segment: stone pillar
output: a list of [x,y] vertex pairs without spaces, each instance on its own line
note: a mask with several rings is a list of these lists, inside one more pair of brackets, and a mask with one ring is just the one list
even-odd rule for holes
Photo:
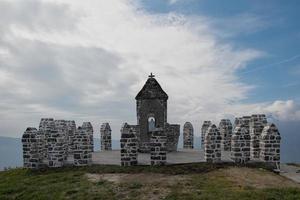
[[150,152],[151,165],[165,165],[166,163],[166,158],[167,148],[166,144],[167,142],[167,138],[166,136],[163,128],[156,128],[155,130],[151,132]]
[[267,120],[265,115],[257,115],[257,114],[251,116],[250,125],[250,135],[251,139],[250,144],[250,155],[251,159],[259,159],[260,157],[260,145],[261,135],[264,127],[267,123]]
[[224,151],[230,151],[231,147],[231,141],[232,131],[233,127],[232,129],[232,124],[230,120],[228,119],[222,119],[219,124],[219,129],[222,139],[222,143]]
[[67,160],[68,152],[68,130],[66,120],[54,120],[55,128],[58,132],[60,132],[62,138],[63,136],[63,141],[61,141],[63,144],[63,148],[65,152],[64,155],[64,160]]
[[137,160],[138,152],[137,154],[138,148],[138,143],[136,135],[135,129],[131,127],[126,123],[125,122],[122,126],[121,131],[121,137],[120,141],[121,149],[121,165],[124,166],[128,166],[137,165]]
[[83,122],[82,127],[82,129],[85,129],[88,134],[90,138],[89,140],[90,142],[90,148],[92,152],[94,151],[94,147],[93,132],[93,128],[91,123],[89,122]]
[[101,149],[102,151],[107,150],[112,150],[111,137],[111,129],[109,123],[103,123],[101,126],[100,131],[101,145]]
[[65,133],[64,131],[60,130],[51,130],[49,137],[47,138],[48,156],[48,167],[62,167],[64,164],[66,158]]
[[206,135],[207,130],[211,124],[211,121],[204,121],[201,129],[201,149],[204,149],[205,133]]
[[76,130],[76,125],[75,121],[71,120],[70,121],[66,121],[67,131],[67,142],[68,146],[67,151],[68,155],[73,155],[74,147],[74,137]]
[[205,153],[205,158],[206,162],[220,162],[221,160],[221,143],[222,139],[219,131],[215,124],[213,124],[209,126],[205,135],[204,147]]
[[281,137],[279,132],[276,126],[272,123],[273,124],[267,124],[263,129],[260,143],[260,147],[261,151],[260,158],[261,160],[269,163],[274,164],[274,167],[278,167],[280,163],[280,145]]
[[190,122],[186,122],[184,125],[183,130],[183,148],[189,149],[193,149],[194,147],[194,135],[193,131],[194,132],[192,124]]
[[73,152],[74,160],[74,165],[77,166],[84,166],[91,165],[92,163],[92,154],[91,147],[90,134],[88,130],[81,127],[80,128],[79,126],[75,132],[73,143],[74,141],[74,154]]
[[39,126],[39,131],[42,139],[43,136],[45,138],[41,141],[43,148],[42,152],[44,153],[42,155],[44,162],[48,164],[48,160],[47,162],[48,156],[48,150],[47,141],[51,131],[55,129],[54,119],[52,118],[41,118]]
[[250,159],[250,135],[248,130],[246,126],[243,125],[245,124],[240,124],[236,126],[233,133],[231,143],[231,159],[237,163],[245,163],[249,161]]
[[164,129],[165,135],[166,133],[167,141],[167,151],[171,152],[172,151],[177,151],[178,142],[180,133],[180,125],[178,124],[172,124],[166,123]]
[[39,145],[39,140],[37,135],[37,131],[38,132],[36,128],[28,127],[30,128],[27,128],[22,137],[23,153],[23,164],[25,168],[38,169],[40,164]]

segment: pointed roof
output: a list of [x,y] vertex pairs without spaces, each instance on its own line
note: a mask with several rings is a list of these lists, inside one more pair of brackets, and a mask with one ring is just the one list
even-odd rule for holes
[[161,87],[157,80],[155,79],[153,74],[151,73],[145,84],[141,90],[140,91],[135,98],[136,100],[143,99],[160,99],[167,100],[168,98],[168,96],[165,92]]

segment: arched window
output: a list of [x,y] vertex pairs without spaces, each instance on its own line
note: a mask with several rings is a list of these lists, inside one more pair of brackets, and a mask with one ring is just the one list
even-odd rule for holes
[[154,131],[155,129],[155,118],[153,117],[149,117],[148,120],[148,129],[149,133],[150,131]]

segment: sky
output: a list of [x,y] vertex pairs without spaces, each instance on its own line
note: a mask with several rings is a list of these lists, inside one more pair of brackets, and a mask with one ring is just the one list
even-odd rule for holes
[[[0,136],[20,137],[27,127],[38,127],[40,118],[45,117],[75,120],[78,126],[85,121],[91,121],[94,127],[95,137],[99,136],[100,123],[107,122],[111,123],[113,139],[119,139],[122,123],[136,124],[136,103],[134,98],[147,79],[151,71],[169,96],[168,105],[168,122],[182,124],[189,120],[194,126],[196,136],[200,136],[200,128],[204,120],[211,120],[218,125],[219,119],[261,113],[266,113],[270,121],[282,125],[288,132],[289,122],[300,129],[300,24],[299,1],[253,0],[249,1],[183,0],[52,0],[0,0]],[[288,133],[295,138],[296,131]]]

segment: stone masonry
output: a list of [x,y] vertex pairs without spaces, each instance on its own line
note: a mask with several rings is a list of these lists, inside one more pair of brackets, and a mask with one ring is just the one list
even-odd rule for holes
[[219,131],[215,124],[211,124],[213,125],[210,125],[206,132],[205,136],[204,149],[204,154],[206,162],[220,162],[221,160],[221,143],[222,139]]
[[184,125],[183,130],[183,148],[189,149],[193,149],[194,147],[194,132],[193,134],[194,130],[192,124],[190,122],[186,122]]
[[101,149],[102,151],[107,150],[112,150],[111,135],[111,129],[109,123],[103,123],[101,126],[100,131],[101,147]]
[[90,144],[89,146],[92,153],[94,150],[93,145],[94,147],[93,132],[93,128],[91,123],[89,122],[83,122],[82,126],[81,127],[82,129],[86,129],[85,130],[89,136],[90,138],[89,137]]
[[177,151],[178,142],[180,133],[180,125],[176,124],[172,124],[166,123],[164,130],[165,133],[167,137],[167,151],[169,152],[173,151]]
[[226,151],[230,151],[231,147],[231,143],[232,129],[233,129],[231,121],[228,119],[222,119],[219,124],[219,129],[222,139],[222,145],[224,150]]
[[78,127],[75,133],[74,138],[74,165],[77,166],[83,166],[90,165],[92,162],[92,156],[91,143],[90,139],[91,139],[89,130],[85,128],[79,127]]
[[250,125],[250,135],[251,139],[250,144],[250,155],[251,159],[259,159],[260,157],[260,145],[261,135],[264,127],[267,123],[267,121],[266,116],[262,114],[262,115],[257,114],[251,116]]
[[67,122],[66,120],[67,132],[67,142],[68,146],[67,151],[68,155],[73,155],[74,147],[74,142],[73,144],[74,138],[74,137],[76,130],[76,124],[74,120],[68,120]]
[[124,166],[128,166],[137,165],[138,147],[138,140],[136,134],[135,129],[126,123],[125,122],[122,126],[121,131],[121,137],[120,141],[121,149],[121,165]]
[[34,169],[38,169],[41,162],[40,160],[39,149],[39,141],[37,133],[38,132],[36,128],[28,127],[30,128],[27,128],[22,137],[23,151],[23,157],[24,167]]
[[201,129],[201,148],[204,149],[205,135],[207,130],[211,124],[211,121],[204,121]]
[[153,132],[152,130],[151,144],[150,153],[151,165],[165,165],[167,156],[166,157],[167,149],[167,145],[166,147],[167,142],[167,138],[166,136],[163,128],[156,128]]
[[47,138],[48,156],[48,160],[47,158],[48,163],[48,167],[61,167],[64,165],[66,158],[66,147],[65,132],[59,129],[55,130],[51,130],[49,137]]
[[264,161],[269,163],[274,164],[275,167],[278,167],[280,162],[280,145],[281,137],[279,132],[276,126],[272,123],[273,124],[267,124],[264,128],[262,132],[260,144],[261,153],[260,154],[260,159]]
[[232,136],[231,147],[231,159],[237,163],[245,163],[249,161],[250,159],[250,135],[248,130],[246,126],[245,125],[241,123],[242,124],[238,124],[235,128]]

